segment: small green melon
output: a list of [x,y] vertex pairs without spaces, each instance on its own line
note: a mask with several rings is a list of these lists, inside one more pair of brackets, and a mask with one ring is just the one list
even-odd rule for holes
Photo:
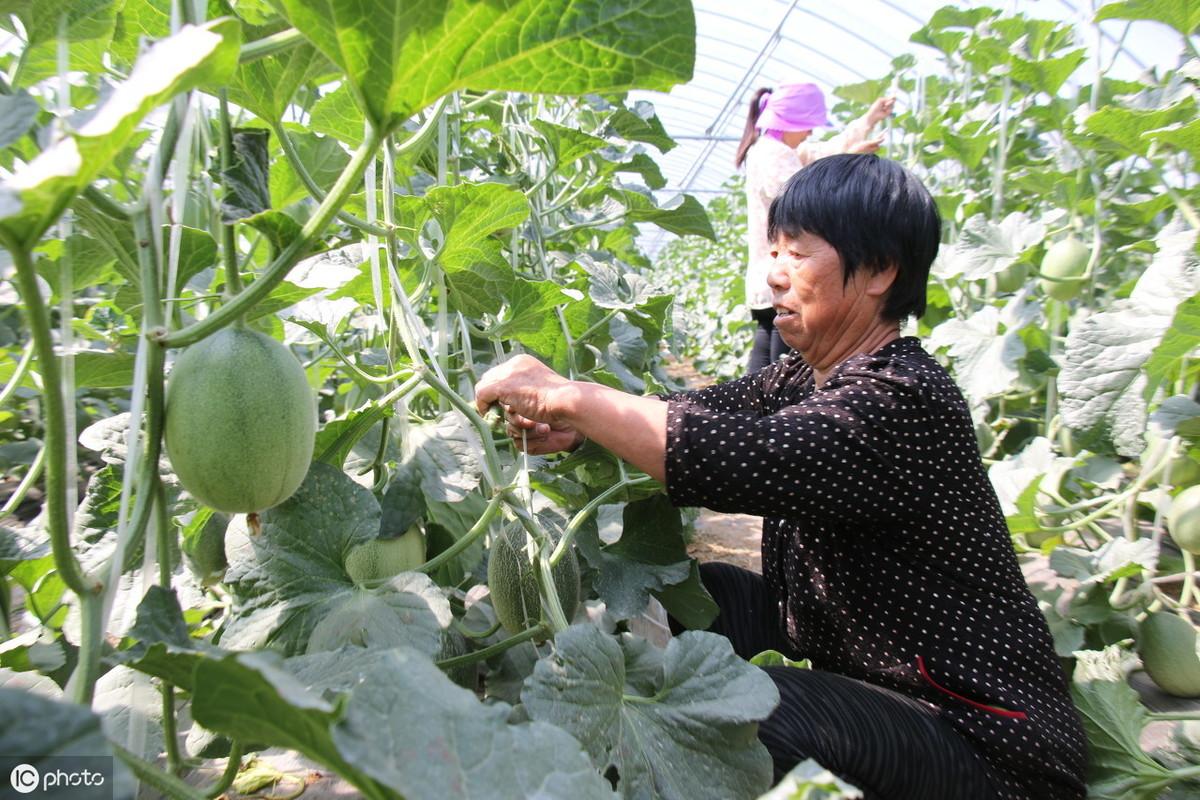
[[[501,624],[509,633],[516,634],[531,627],[540,621],[542,611],[535,566],[531,563],[525,548],[526,534],[519,526],[512,526],[493,540],[489,553],[487,576],[492,605]],[[580,593],[580,573],[576,555],[571,548],[551,571],[560,603],[568,620],[572,618],[578,606]]]
[[1041,266],[1041,273],[1052,280],[1043,279],[1038,282],[1045,293],[1054,299],[1066,301],[1078,296],[1083,286],[1082,277],[1090,256],[1090,249],[1077,238],[1071,236],[1054,244],[1046,251]]
[[1185,489],[1175,497],[1167,516],[1167,523],[1171,538],[1182,549],[1193,554],[1200,555],[1200,485],[1194,485]]
[[229,326],[185,350],[177,360],[167,385],[165,439],[168,457],[183,487],[204,505],[228,513],[252,513],[272,507],[289,498],[301,484],[311,463],[317,420],[314,398],[301,365],[288,349],[269,336],[242,328]]
[[405,571],[411,570],[426,562],[426,541],[419,527],[415,525],[399,537],[388,539],[376,539],[353,547],[346,558],[346,571],[356,584],[368,586],[378,583]]
[[1200,655],[1197,651],[1196,629],[1191,623],[1172,612],[1160,611],[1148,615],[1140,625],[1138,633],[1138,648],[1145,670],[1161,689],[1171,695],[1188,698],[1200,696]]

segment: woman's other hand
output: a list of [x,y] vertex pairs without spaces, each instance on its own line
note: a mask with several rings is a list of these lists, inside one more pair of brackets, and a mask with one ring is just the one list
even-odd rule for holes
[[[895,96],[879,97],[871,106],[867,114],[868,119],[872,126],[881,122],[891,115],[893,112],[895,101]],[[858,150],[852,152],[874,152]]]
[[848,153],[861,154],[868,154],[876,152],[880,148],[885,138],[881,136],[874,139],[865,140],[854,144],[847,150]]
[[507,433],[519,447],[532,454],[544,454],[574,449],[582,442],[583,436],[561,419],[559,410],[555,408],[554,399],[555,392],[571,383],[535,358],[527,355],[519,355],[487,371],[476,386],[476,408],[483,414],[494,404],[500,406],[505,415]]

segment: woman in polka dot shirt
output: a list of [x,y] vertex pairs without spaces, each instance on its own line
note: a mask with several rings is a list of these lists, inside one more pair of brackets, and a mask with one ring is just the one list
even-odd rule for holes
[[812,661],[813,669],[768,667],[782,700],[758,733],[775,760],[776,777],[810,757],[877,799],[912,800],[1052,799],[1085,797],[1086,740],[1046,624],[1018,568],[999,504],[981,463],[967,406],[949,375],[913,338],[899,336],[900,321],[924,313],[926,281],[940,239],[940,220],[932,198],[911,172],[873,155],[837,155],[818,161],[795,175],[770,207],[767,230],[775,252],[772,286],[777,328],[796,354],[740,380],[664,398],[639,398],[598,384],[565,380],[530,356],[517,357],[487,372],[476,389],[479,408],[502,404],[513,436],[537,454],[572,449],[587,436],[665,483],[673,503],[763,516],[763,576],[723,564],[704,564],[701,577],[721,609],[712,630],[725,635],[746,659],[767,648]]

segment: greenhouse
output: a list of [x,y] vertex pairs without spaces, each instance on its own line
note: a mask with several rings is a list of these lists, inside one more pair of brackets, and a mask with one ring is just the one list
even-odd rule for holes
[[0,798],[610,798],[828,800],[1193,800],[1200,795],[1200,9],[1192,0],[1007,0],[1003,2],[748,0],[0,0],[0,783]]

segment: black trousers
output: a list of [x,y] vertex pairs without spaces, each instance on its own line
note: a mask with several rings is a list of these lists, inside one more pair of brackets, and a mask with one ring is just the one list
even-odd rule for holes
[[757,324],[754,340],[748,366],[748,374],[751,374],[778,360],[783,355],[790,352],[790,348],[784,343],[779,333],[774,326],[774,319],[777,312],[772,308],[750,310],[752,318]]
[[[776,783],[799,762],[811,757],[828,770],[862,790],[868,800],[988,800],[995,795],[984,758],[933,709],[899,693],[833,673],[789,667],[765,667],[780,692],[780,704],[768,719],[760,724],[758,736],[773,757]],[[777,608],[770,603],[762,576],[729,564],[707,563],[700,566],[701,579],[721,610],[710,631],[726,636],[739,656],[748,659],[769,648],[799,659],[780,631]],[[682,628],[672,620],[672,628],[676,633]]]

